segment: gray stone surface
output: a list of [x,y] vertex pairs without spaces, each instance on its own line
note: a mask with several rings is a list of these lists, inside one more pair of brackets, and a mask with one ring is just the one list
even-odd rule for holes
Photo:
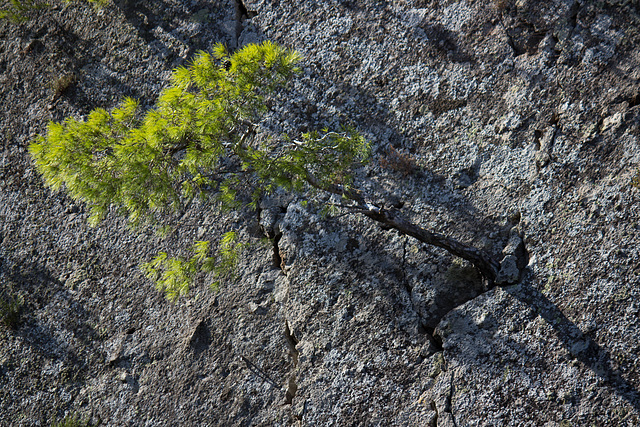
[[[639,190],[630,184],[640,162],[640,12],[635,2],[554,0],[534,1],[383,1],[269,2],[145,0],[139,2],[117,1],[101,11],[76,3],[36,12],[32,21],[19,26],[0,21],[0,277],[2,293],[23,296],[22,320],[16,330],[0,327],[0,425],[44,425],[73,413],[114,426],[234,425],[633,426],[640,424]],[[412,221],[483,248],[499,260],[506,257],[525,270],[518,285],[485,290],[476,272],[465,262],[353,215],[326,219],[318,212],[325,198],[305,205],[300,197],[280,195],[262,201],[259,212],[220,215],[207,203],[194,206],[180,219],[188,225],[164,241],[145,231],[130,234],[123,220],[111,215],[97,228],[87,227],[85,207],[43,187],[25,148],[50,120],[86,116],[94,107],[112,108],[123,95],[140,98],[143,105],[152,105],[174,67],[187,63],[196,51],[221,41],[231,48],[267,38],[303,53],[303,74],[274,101],[262,127],[266,134],[354,124],[373,144],[374,160],[357,174],[363,191],[384,195]],[[161,249],[184,254],[194,239],[213,238],[233,227],[254,244],[244,255],[237,281],[212,294],[203,276],[187,298],[169,304],[139,272],[136,265]],[[70,73],[76,76],[67,90],[56,92],[56,82]]]

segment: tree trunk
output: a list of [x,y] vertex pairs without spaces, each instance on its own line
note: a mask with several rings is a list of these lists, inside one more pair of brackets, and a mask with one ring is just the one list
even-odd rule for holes
[[400,217],[396,216],[394,212],[382,209],[376,210],[361,211],[364,215],[376,221],[394,229],[403,234],[411,236],[424,243],[442,248],[452,254],[468,261],[476,267],[487,281],[488,287],[492,287],[496,279],[500,267],[498,262],[494,260],[491,256],[482,250],[462,243],[454,239],[439,233],[429,231],[418,226]]
[[405,235],[411,236],[424,243],[442,248],[452,254],[468,261],[479,270],[486,281],[488,289],[494,286],[501,265],[483,250],[465,244],[439,233],[426,230],[412,223],[397,215],[395,211],[383,209],[368,203],[360,193],[354,190],[346,189],[340,185],[323,183],[311,174],[307,173],[306,179],[309,184],[318,189],[345,197],[359,204],[354,207],[359,212],[373,220],[396,230]]

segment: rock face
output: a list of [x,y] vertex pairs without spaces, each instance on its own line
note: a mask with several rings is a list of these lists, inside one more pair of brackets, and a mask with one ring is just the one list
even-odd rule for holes
[[[190,2],[148,0],[137,2],[118,1],[99,11],[79,3],[35,12],[27,24],[0,23],[0,275],[2,299],[20,295],[24,302],[17,328],[0,328],[0,425],[45,425],[72,414],[106,425],[292,425],[563,426],[640,424],[640,229],[639,190],[632,185],[640,160],[640,7],[629,1],[526,0],[462,1]],[[272,105],[263,128],[293,133],[351,123],[374,144],[374,161],[358,175],[364,190],[384,193],[411,221],[490,251],[502,264],[503,274],[511,278],[526,267],[517,285],[485,290],[476,272],[467,263],[354,215],[326,219],[295,195],[264,199],[258,212],[219,216],[207,203],[192,207],[181,220],[187,226],[164,241],[144,231],[132,234],[115,214],[94,229],[87,227],[85,207],[44,188],[25,150],[32,137],[44,131],[47,121],[86,115],[94,107],[112,108],[122,96],[132,96],[151,106],[174,68],[217,41],[232,48],[267,38],[303,53],[303,73]],[[185,251],[193,240],[211,238],[233,227],[256,245],[244,255],[238,281],[212,294],[204,282],[176,304],[168,303],[135,268],[159,250]],[[272,240],[267,246],[256,243],[265,235]]]

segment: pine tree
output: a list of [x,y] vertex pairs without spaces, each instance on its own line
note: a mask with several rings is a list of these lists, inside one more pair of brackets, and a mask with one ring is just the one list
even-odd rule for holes
[[[84,121],[69,118],[61,123],[50,123],[45,135],[38,136],[28,149],[46,184],[55,190],[63,187],[73,198],[86,203],[90,209],[90,224],[98,224],[112,205],[134,225],[151,224],[162,227],[168,214],[175,213],[195,199],[214,199],[227,209],[255,208],[263,195],[279,189],[297,192],[319,191],[341,195],[345,208],[428,244],[438,246],[471,262],[482,274],[490,285],[495,281],[500,265],[486,253],[441,234],[429,231],[404,219],[397,210],[386,209],[373,203],[354,186],[353,170],[369,158],[369,144],[355,129],[303,133],[299,138],[284,137],[258,141],[255,135],[261,118],[267,110],[266,98],[285,86],[299,70],[297,64],[302,59],[298,53],[267,41],[261,44],[250,44],[232,54],[219,44],[209,53],[200,51],[188,67],[180,67],[173,72],[170,86],[161,93],[154,108],[144,112],[135,100],[127,98],[110,111],[95,108]],[[216,250],[211,250],[209,241],[194,242],[192,258],[172,258],[163,252],[142,268],[172,300],[188,292],[189,286],[200,271],[212,272],[220,279],[230,276],[244,244],[233,231],[222,235]],[[239,192],[250,182],[251,197],[240,197]]]

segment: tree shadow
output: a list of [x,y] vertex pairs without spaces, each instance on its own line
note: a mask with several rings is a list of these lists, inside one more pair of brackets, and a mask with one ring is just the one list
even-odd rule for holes
[[[33,71],[38,84],[50,87],[48,110],[56,110],[55,105],[61,99],[76,105],[96,106],[95,91],[96,84],[104,85],[102,96],[103,102],[111,104],[113,98],[128,96],[140,99],[157,96],[122,77],[126,66],[118,55],[106,50],[104,45],[111,43],[106,37],[94,37],[94,33],[88,34],[85,28],[75,27],[67,22],[58,10],[44,10],[41,15],[21,25],[16,32],[25,47],[11,62],[25,61],[30,63],[28,75]],[[165,64],[168,70],[183,64],[199,50],[210,49],[212,40],[229,44],[233,42],[235,28],[226,29],[225,16],[236,13],[233,5],[225,8],[213,6],[208,1],[192,1],[188,7],[164,0],[153,0],[145,2],[138,2],[131,0],[118,0],[113,4],[122,14],[131,27],[127,28],[119,22],[114,23],[114,34],[136,41],[127,33],[132,30],[147,47],[151,57]],[[99,22],[100,18],[90,6],[73,4],[68,7],[85,8],[86,20]],[[106,55],[118,58],[116,66],[104,60]],[[7,68],[6,61],[1,61],[0,70]],[[90,76],[95,80],[79,84]],[[31,76],[20,75],[21,79],[30,80]],[[134,45],[126,50],[137,49]],[[140,66],[142,59],[136,65]]]
[[34,311],[39,310],[48,305],[53,298],[60,298],[67,301],[77,315],[75,319],[61,319],[57,322],[69,321],[67,329],[76,337],[86,344],[99,340],[98,335],[94,329],[87,324],[89,313],[72,298],[67,288],[44,267],[29,260],[13,260],[0,253],[0,278],[3,293],[22,296],[22,306],[20,310],[20,319],[12,333],[21,337],[24,342],[35,350],[40,356],[50,360],[60,359],[67,363],[77,367],[84,365],[72,347],[56,338],[49,327],[30,314]]
[[608,351],[598,344],[590,337],[581,331],[576,324],[566,317],[562,311],[542,293],[530,285],[524,283],[519,286],[504,288],[505,292],[537,311],[540,316],[552,327],[556,334],[570,354],[600,378],[620,396],[630,404],[636,411],[640,412],[640,390],[633,384],[625,379],[621,370],[615,368]]
[[[174,33],[180,29],[180,24],[184,22],[190,22],[197,27],[195,38],[193,34],[189,40],[184,40],[192,50],[210,48],[197,36],[207,32],[221,40],[228,38],[229,32],[220,29],[224,15],[224,9],[212,6],[211,2],[203,1],[192,1],[188,8],[176,8],[175,3],[163,0],[153,0],[142,3],[134,0],[118,0],[113,3],[121,10],[127,20],[136,30],[139,36],[150,45],[156,44],[170,50],[170,47],[165,40],[159,40],[157,31],[164,33]],[[219,22],[219,26],[206,25]],[[234,7],[233,12],[237,12]]]

